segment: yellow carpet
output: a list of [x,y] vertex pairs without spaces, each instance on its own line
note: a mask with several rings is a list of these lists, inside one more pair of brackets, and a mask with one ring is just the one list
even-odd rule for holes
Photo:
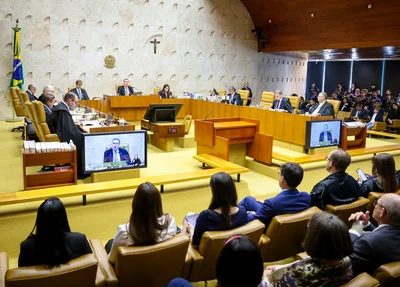
[[[88,206],[82,206],[80,197],[62,199],[66,206],[71,229],[85,234],[89,238],[99,238],[104,243],[113,237],[118,225],[127,221],[130,215],[133,190],[88,196]],[[31,203],[0,207],[0,251],[6,251],[10,259],[10,268],[16,267],[19,251],[19,245],[29,234],[33,228],[36,216],[36,211],[41,202]],[[22,148],[21,132],[10,133],[12,128],[21,124],[15,123],[0,122],[0,136],[2,140],[0,144],[0,162],[1,186],[0,193],[15,192],[23,189],[21,148]],[[207,208],[211,197],[208,179],[185,183],[168,185],[162,195],[164,211],[172,213],[179,225],[187,211],[199,212]],[[195,170],[201,168],[201,164],[191,157],[196,153],[196,148],[183,149],[175,146],[173,153],[165,153],[149,144],[148,153],[148,169],[141,169],[141,177]],[[249,195],[255,196],[260,199],[268,198],[276,195],[280,190],[277,180],[265,176],[253,171],[242,174],[241,183],[236,183],[239,199]],[[375,145],[390,143],[398,143],[400,140],[374,140],[369,143]],[[312,182],[317,182],[321,178],[311,178]],[[136,121],[136,130],[140,127]],[[201,282],[195,286],[204,286]],[[216,285],[212,283],[207,286],[212,287]],[[193,136],[193,128],[189,136]],[[322,172],[322,177],[327,176]]]

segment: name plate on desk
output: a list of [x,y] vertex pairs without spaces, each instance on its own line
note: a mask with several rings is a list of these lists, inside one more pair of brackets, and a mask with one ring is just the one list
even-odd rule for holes
[[168,128],[168,134],[176,134],[178,130],[176,129],[178,128]]

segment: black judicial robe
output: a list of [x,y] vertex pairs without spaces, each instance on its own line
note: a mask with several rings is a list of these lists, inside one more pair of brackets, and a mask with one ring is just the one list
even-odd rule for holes
[[54,133],[56,133],[62,142],[68,142],[68,144],[71,139],[76,146],[77,153],[78,175],[81,171],[81,157],[83,146],[83,138],[82,133],[75,124],[68,108],[62,101],[57,106],[53,106],[49,121],[50,125],[50,130]]

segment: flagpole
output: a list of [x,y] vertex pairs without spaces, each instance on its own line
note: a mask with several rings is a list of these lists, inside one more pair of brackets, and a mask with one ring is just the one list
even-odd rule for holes
[[[13,115],[12,118],[8,118],[7,117],[6,122],[21,122],[23,119],[23,117],[16,117],[15,110],[13,106],[12,110]],[[18,27],[19,23],[18,17],[16,20],[16,27],[14,27],[12,28],[15,34],[18,30],[19,33],[20,28]],[[10,94],[11,99],[12,101],[12,98]],[[16,44],[14,41],[14,45]],[[13,105],[13,101],[12,104]],[[11,91],[10,92],[11,94]]]

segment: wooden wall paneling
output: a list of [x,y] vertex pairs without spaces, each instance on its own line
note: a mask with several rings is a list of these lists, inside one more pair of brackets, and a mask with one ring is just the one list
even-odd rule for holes
[[296,119],[293,122],[293,129],[295,132],[293,142],[296,144],[304,146],[305,144],[305,139],[306,131],[305,129],[306,125],[306,121],[309,120],[310,117],[306,116],[297,115]]
[[275,119],[275,115],[276,113],[272,111],[266,110],[262,110],[265,112],[266,116],[264,123],[265,123],[265,133],[269,135],[273,135],[275,138],[275,124],[274,126]]
[[268,111],[259,109],[258,112],[258,118],[260,121],[260,132],[263,133],[272,135],[271,131],[268,131],[266,122],[267,120],[267,112]]
[[285,114],[283,117],[283,126],[284,132],[283,139],[284,141],[293,142],[295,134],[296,130],[295,132],[294,126],[293,124],[296,118],[297,118],[295,114]]
[[291,129],[291,127],[286,127],[285,124],[285,119],[287,115],[285,113],[281,112],[270,112],[275,114],[275,116],[274,120],[269,124],[274,126],[274,134],[273,132],[274,139],[282,140],[282,142],[285,138],[286,130]]

